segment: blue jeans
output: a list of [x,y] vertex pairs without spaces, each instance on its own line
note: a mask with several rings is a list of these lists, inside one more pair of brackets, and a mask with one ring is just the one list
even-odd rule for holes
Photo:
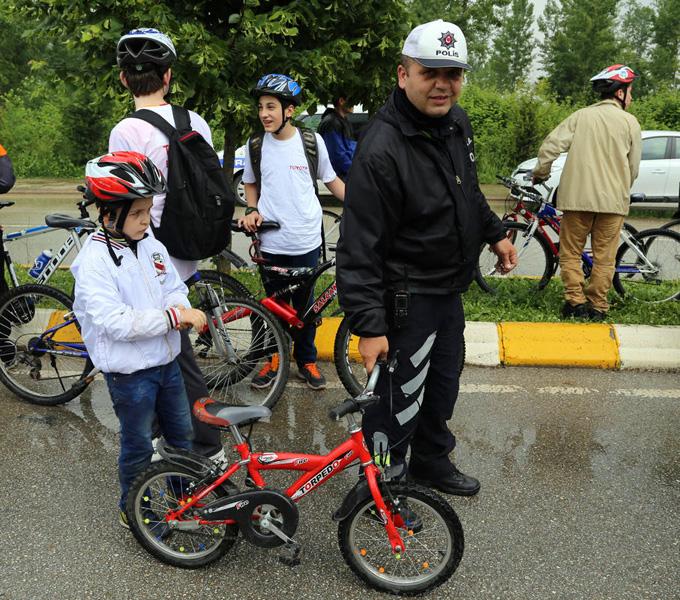
[[[301,329],[291,328],[291,334],[294,343],[293,350],[293,355],[298,366],[301,367],[306,364],[316,362],[317,356],[317,350],[314,343],[316,330],[316,323],[312,322]],[[262,256],[266,259],[268,266],[293,267],[316,267],[319,263],[320,247],[302,255],[281,255],[262,252]],[[311,304],[313,297],[313,289],[307,293],[304,288],[299,288],[292,296],[292,304],[300,317]],[[271,295],[275,292],[289,285],[291,281],[284,278],[278,279],[272,274],[268,274],[269,278],[263,282],[267,295]],[[281,296],[287,302],[291,302],[291,294]]]
[[172,445],[191,450],[193,434],[189,408],[183,380],[177,361],[174,360],[168,364],[143,370],[130,374],[108,373],[104,374],[113,403],[114,410],[120,422],[120,434],[119,477],[121,488],[120,508],[124,510],[129,488],[134,479],[149,466],[153,452],[152,441],[152,434],[154,422],[157,416],[159,426],[165,440]]

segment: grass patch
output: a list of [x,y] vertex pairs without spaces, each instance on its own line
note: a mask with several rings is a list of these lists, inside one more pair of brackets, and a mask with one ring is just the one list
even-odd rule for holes
[[[529,279],[516,278],[496,281],[499,287],[497,295],[491,295],[484,292],[473,282],[469,290],[464,295],[465,312],[467,321],[498,322],[502,321],[559,322],[563,320],[560,316],[560,310],[564,301],[562,284],[559,278],[553,278],[549,285],[542,291],[536,291],[536,282]],[[614,323],[676,326],[680,325],[680,301],[671,301],[655,304],[622,299],[613,289],[609,296],[611,307],[607,321]],[[264,294],[259,275],[253,270],[232,270],[231,274],[249,289],[255,297],[261,298]],[[73,279],[70,271],[59,268],[48,283],[70,295],[73,287]],[[322,293],[333,281],[334,275],[326,273],[317,280],[315,295]],[[324,316],[331,316],[341,314],[337,298],[324,310]],[[17,272],[21,283],[35,282],[27,273],[26,269],[17,267]]]

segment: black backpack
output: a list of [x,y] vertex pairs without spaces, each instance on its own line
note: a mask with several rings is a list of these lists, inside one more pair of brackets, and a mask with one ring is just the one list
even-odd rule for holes
[[166,135],[170,142],[168,150],[168,190],[159,228],[153,227],[154,234],[167,248],[171,256],[187,260],[199,260],[215,256],[229,244],[231,235],[230,225],[234,209],[235,197],[220,164],[218,156],[208,142],[197,132],[192,130],[189,113],[186,109],[173,105],[172,110],[176,128],[154,111],[141,109],[129,116],[148,122]]
[[[315,192],[318,198],[318,186],[317,179],[319,158],[318,153],[317,141],[315,133],[310,129],[298,127],[298,131],[302,139],[303,146]],[[261,161],[262,145],[265,131],[254,133],[250,138],[248,144],[249,154],[251,163],[256,180],[256,184],[259,191],[261,179]]]

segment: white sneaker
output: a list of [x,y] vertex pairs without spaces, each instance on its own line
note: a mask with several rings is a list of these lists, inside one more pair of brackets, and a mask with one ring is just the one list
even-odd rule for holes
[[163,438],[157,437],[158,438],[153,438],[152,442],[153,450],[153,454],[151,458],[151,463],[153,463],[158,462],[162,460],[162,456],[158,453],[157,449],[158,441]]
[[212,461],[218,464],[220,468],[224,469],[229,465],[225,452],[223,447],[221,450],[214,454],[208,457]]

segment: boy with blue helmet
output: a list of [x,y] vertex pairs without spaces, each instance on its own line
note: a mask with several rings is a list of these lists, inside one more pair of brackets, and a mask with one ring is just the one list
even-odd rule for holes
[[[251,93],[257,99],[258,115],[265,132],[261,140],[259,167],[259,182],[251,158],[251,139],[247,145],[243,178],[247,202],[246,214],[240,221],[248,231],[254,231],[266,219],[279,222],[281,229],[268,231],[262,234],[262,253],[270,265],[286,267],[312,267],[318,265],[321,245],[322,210],[315,191],[316,177],[322,180],[333,194],[340,199],[344,199],[344,184],[334,173],[323,139],[314,133],[318,155],[317,174],[311,174],[301,131],[290,122],[296,107],[300,105],[302,92],[300,85],[290,77],[280,74],[269,74],[261,77]],[[327,382],[316,366],[315,324],[295,332],[294,354],[301,378],[313,389],[324,389]],[[273,356],[252,382],[252,387],[265,388],[272,384],[278,365],[278,356]],[[306,310],[312,297],[300,289],[292,298],[293,305],[299,311]],[[287,284],[275,281],[264,282],[267,293],[271,294]]]

